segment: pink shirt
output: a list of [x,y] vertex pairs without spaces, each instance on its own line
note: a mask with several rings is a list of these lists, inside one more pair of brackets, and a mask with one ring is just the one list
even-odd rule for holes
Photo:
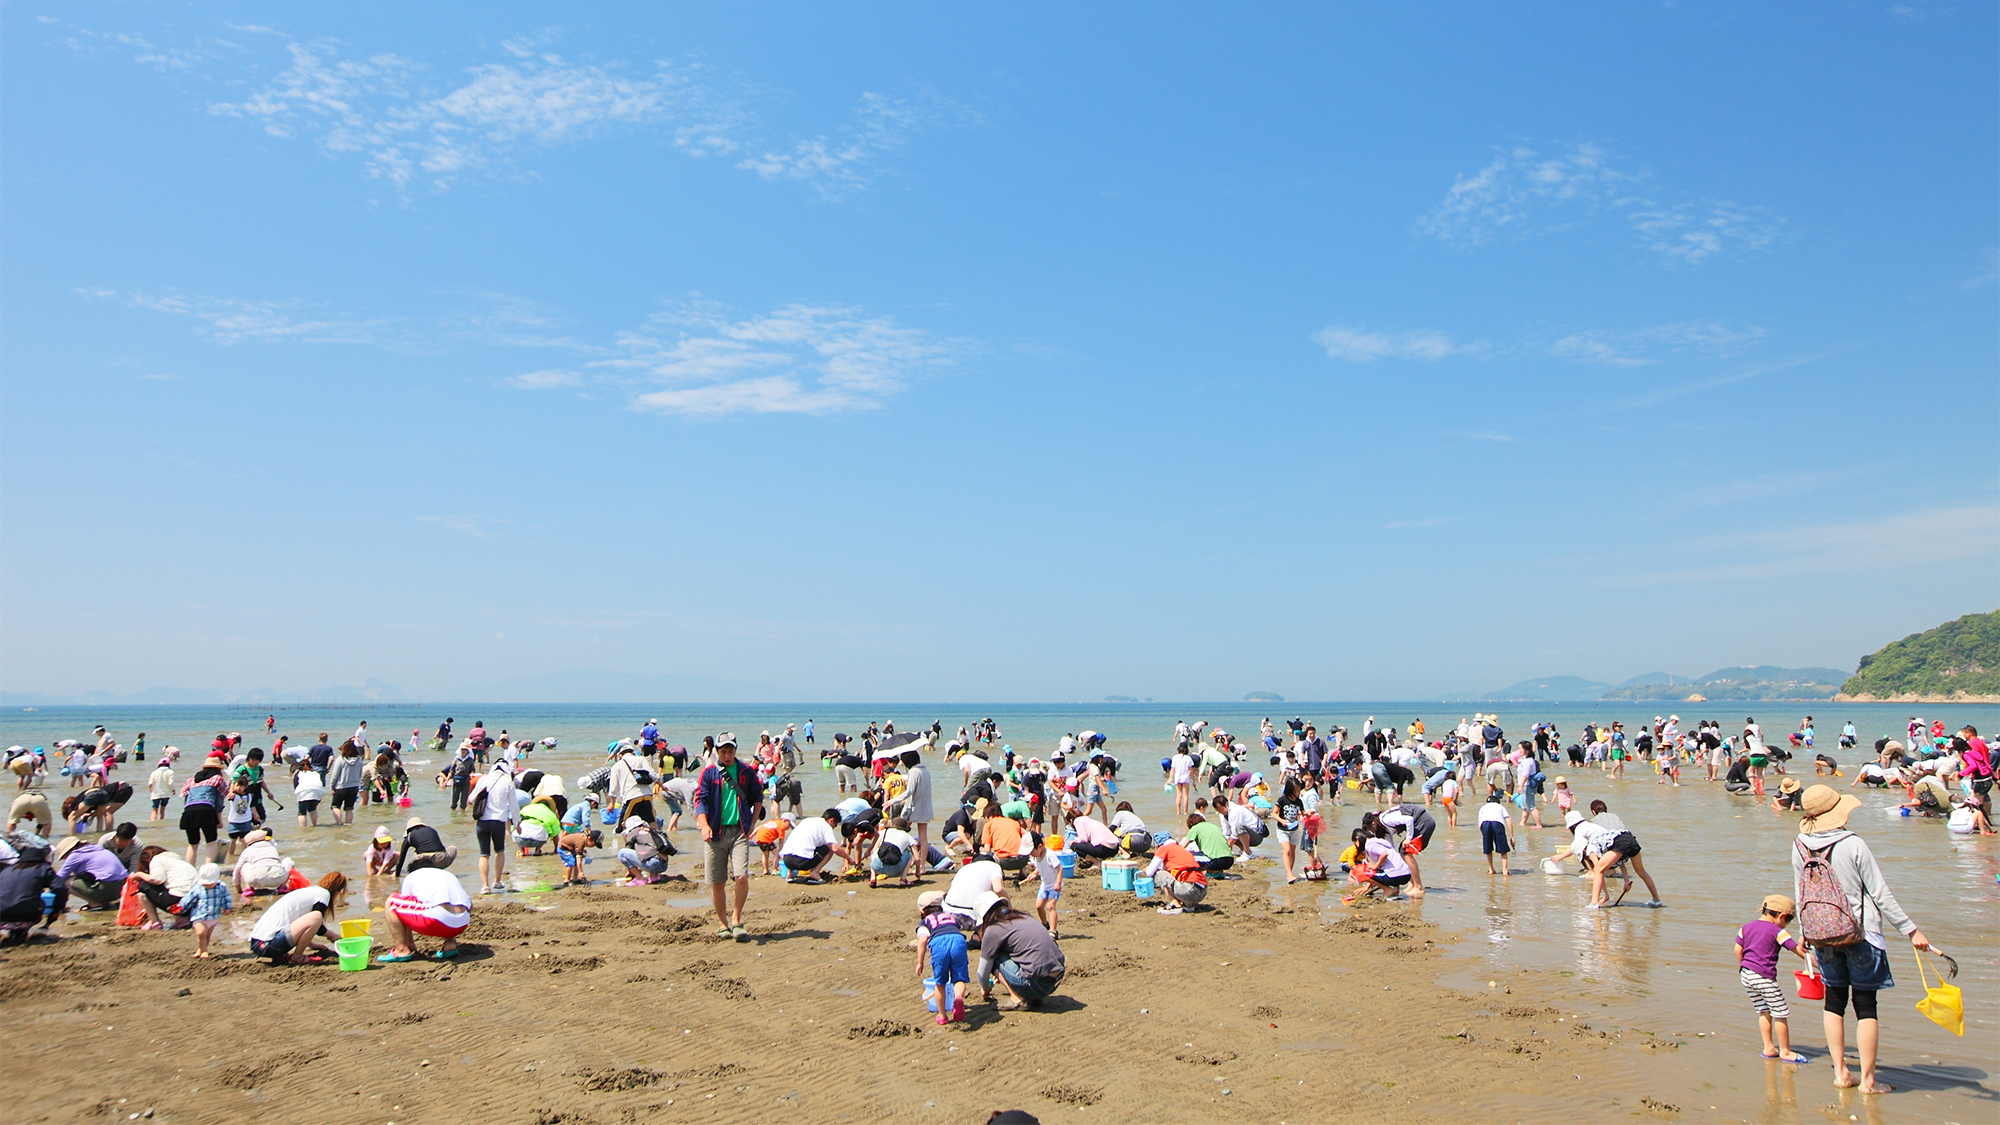
[[1076,818],[1071,822],[1077,833],[1077,841],[1088,845],[1117,847],[1120,842],[1119,838],[1104,825],[1093,818],[1085,816]]

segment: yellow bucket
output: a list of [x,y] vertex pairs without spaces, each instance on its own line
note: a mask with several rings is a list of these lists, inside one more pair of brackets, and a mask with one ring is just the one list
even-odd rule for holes
[[340,924],[342,938],[368,937],[371,932],[371,919],[363,918],[359,919],[343,920]]
[[1358,790],[1360,787],[1360,781],[1353,779],[1348,779],[1346,783],[1347,788],[1351,790]]

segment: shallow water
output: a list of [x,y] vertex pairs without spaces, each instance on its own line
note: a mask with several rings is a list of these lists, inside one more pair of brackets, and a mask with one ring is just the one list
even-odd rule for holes
[[[1838,1105],[1838,1120],[2000,1120],[2000,1086],[1990,1074],[2000,1056],[2000,885],[2000,837],[1954,837],[1940,822],[1886,816],[1898,799],[1866,790],[1850,824],[1868,838],[1898,899],[1930,938],[1959,961],[1967,1035],[1955,1039],[1911,1010],[1921,991],[1907,942],[1891,945],[1897,987],[1883,994],[1883,1061],[1903,1093],[1876,1103],[1833,1098],[1824,1060],[1793,1072],[1758,1060],[1755,1023],[1732,966],[1732,937],[1766,893],[1790,891],[1789,847],[1797,821],[1750,798],[1727,796],[1688,769],[1681,789],[1661,785],[1638,763],[1620,781],[1593,770],[1563,770],[1583,802],[1602,797],[1635,831],[1667,907],[1647,910],[1641,883],[1620,909],[1587,912],[1588,881],[1541,874],[1536,861],[1568,842],[1561,828],[1522,830],[1509,879],[1488,876],[1470,816],[1456,832],[1442,829],[1421,861],[1431,893],[1407,906],[1463,938],[1447,952],[1453,979],[1475,989],[1531,970],[1564,974],[1564,1009],[1685,1044],[1603,1087],[1636,1099],[1669,1078],[1709,1101],[1676,1103],[1705,1117],[1779,1121],[1818,1120]],[[341,739],[364,717],[377,739],[429,733],[447,713],[461,734],[482,718],[489,731],[560,739],[558,749],[532,753],[531,764],[570,779],[602,763],[605,744],[658,717],[667,740],[696,747],[705,733],[731,729],[747,748],[761,731],[814,717],[821,747],[836,730],[857,733],[872,719],[894,719],[903,730],[941,720],[948,740],[958,727],[990,714],[1017,751],[1047,757],[1063,733],[1100,730],[1124,765],[1119,795],[1159,830],[1172,820],[1158,769],[1176,719],[1202,719],[1254,739],[1258,718],[1302,715],[1324,729],[1341,722],[1356,736],[1368,715],[1401,725],[1420,714],[1435,734],[1475,706],[1379,704],[763,706],[310,708],[277,712],[279,730],[307,740],[322,729]],[[170,742],[184,748],[182,778],[218,730],[241,730],[248,745],[267,745],[260,711],[215,707],[53,708],[0,715],[0,741],[45,745],[104,723],[123,744],[144,729],[150,758]],[[282,848],[310,873],[336,866],[354,872],[373,826],[387,823],[395,835],[411,812],[442,825],[464,853],[453,869],[469,882],[477,876],[471,830],[415,762],[441,759],[421,751],[411,755],[414,809],[364,808],[352,828],[299,829],[286,812],[270,808]],[[1732,729],[1755,713],[1775,739],[1807,713],[1818,716],[1819,749],[1850,765],[1859,755],[1833,749],[1841,722],[1853,720],[1866,746],[1882,735],[1900,737],[1911,713],[2000,730],[2000,707],[1728,703],[1678,706],[1688,722],[1713,717]],[[1569,740],[1590,720],[1622,720],[1630,730],[1665,709],[1654,705],[1491,705],[1511,734],[1554,720]],[[1250,878],[1271,880],[1275,898],[1343,912],[1332,885],[1283,885],[1272,863],[1251,867]],[[143,821],[146,765],[129,763],[114,775],[142,790],[122,816],[140,822],[146,840],[172,844],[179,832]],[[1793,1002],[1794,1043],[1812,1055],[1824,1045],[1815,1005]],[[510,859],[509,880],[521,887],[561,877],[554,858]],[[1343,840],[1369,805],[1350,792],[1344,808],[1329,808],[1326,841]],[[804,768],[807,808],[834,802],[833,774]],[[692,875],[697,842],[685,817],[671,871]],[[586,873],[602,881],[620,870],[611,852],[601,852]],[[933,759],[941,810],[958,775]],[[356,880],[363,901],[379,901],[393,887]]]

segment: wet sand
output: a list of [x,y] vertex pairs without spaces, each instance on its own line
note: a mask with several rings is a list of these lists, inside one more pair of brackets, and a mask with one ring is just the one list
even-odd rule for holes
[[209,963],[191,961],[189,935],[113,930],[105,913],[0,959],[0,999],[15,1030],[46,1046],[15,1056],[12,1118],[23,1121],[119,1120],[150,1110],[154,1121],[513,1122],[576,1125],[650,1120],[981,1121],[993,1108],[1023,1107],[1046,1121],[1406,1121],[1426,1112],[1498,1120],[1582,1120],[1632,1112],[1634,1103],[1596,1094],[1592,1076],[1642,1069],[1678,1046],[1655,1036],[1597,1029],[1548,1003],[1553,987],[1535,975],[1448,984],[1447,937],[1396,903],[1330,911],[1274,904],[1256,877],[1216,883],[1205,911],[1170,918],[1084,874],[1068,884],[1062,940],[1070,975],[1045,1011],[1004,1014],[975,1003],[967,1023],[938,1028],[920,1003],[909,941],[916,889],[868,889],[862,881],[813,888],[753,879],[746,944],[716,939],[712,914],[686,908],[704,889],[677,879],[648,888],[596,887],[480,902],[457,964],[410,963],[345,974],[332,966],[270,968],[235,946]]

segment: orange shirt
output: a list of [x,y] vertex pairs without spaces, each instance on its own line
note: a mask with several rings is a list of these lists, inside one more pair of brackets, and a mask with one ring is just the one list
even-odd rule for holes
[[1207,879],[1198,859],[1182,845],[1170,842],[1156,849],[1155,856],[1164,861],[1165,870],[1177,881],[1198,885],[1207,885]]
[[1021,855],[1023,832],[1018,822],[1009,817],[997,816],[988,819],[981,834],[981,841],[986,850],[996,856],[1011,857]]

